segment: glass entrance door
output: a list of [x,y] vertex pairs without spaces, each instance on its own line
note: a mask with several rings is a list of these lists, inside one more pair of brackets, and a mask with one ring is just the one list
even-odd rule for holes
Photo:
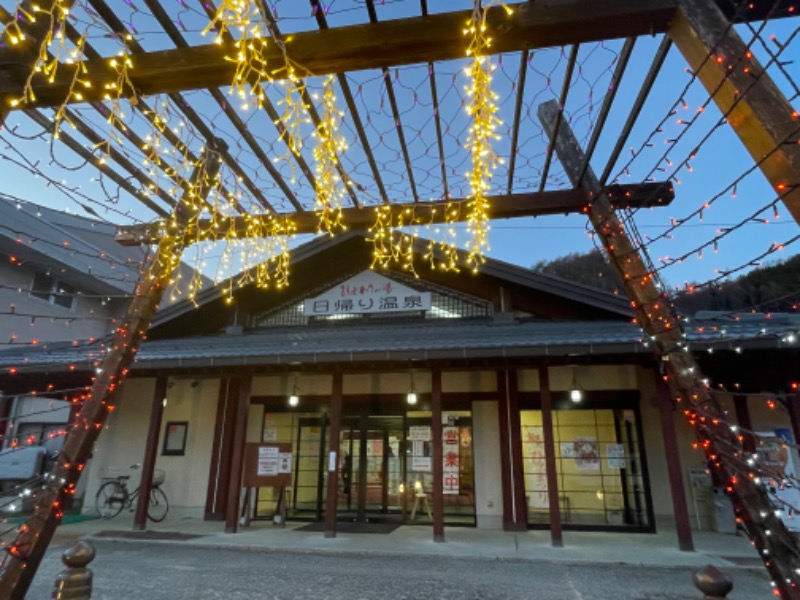
[[339,519],[363,522],[372,522],[401,517],[402,503],[403,454],[400,450],[403,428],[402,417],[360,416],[343,419],[340,440],[339,480],[337,506]]

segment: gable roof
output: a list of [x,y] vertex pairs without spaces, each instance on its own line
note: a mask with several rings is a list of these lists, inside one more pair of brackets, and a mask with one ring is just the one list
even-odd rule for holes
[[[488,277],[524,289],[530,294],[543,293],[588,307],[606,314],[607,318],[633,317],[633,313],[627,300],[617,295],[550,275],[535,272],[529,269],[487,257],[486,262],[479,269],[478,277]],[[310,263],[356,242],[364,243],[363,268],[369,268],[369,255],[367,235],[364,231],[349,231],[333,237],[327,235],[319,236],[292,251],[292,272],[298,271],[304,263]],[[159,311],[153,322],[153,327],[161,326],[188,313],[213,303],[222,301],[224,293],[231,287],[231,283],[241,278],[240,273],[197,294],[193,301],[182,300]],[[420,257],[429,251],[427,239],[414,238],[415,254]],[[293,289],[291,284],[287,292],[283,291],[283,302],[290,300]],[[444,259],[438,247],[434,252],[435,259]],[[430,276],[420,268],[418,273],[423,280]],[[329,273],[317,273],[318,283],[322,283],[321,279]],[[466,252],[458,249],[460,259],[465,258]],[[473,277],[469,274],[459,274],[458,277]],[[245,293],[240,290],[233,295]],[[256,284],[249,284],[252,290]]]

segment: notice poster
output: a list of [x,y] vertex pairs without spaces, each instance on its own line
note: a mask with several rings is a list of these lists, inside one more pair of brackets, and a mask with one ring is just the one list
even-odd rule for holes
[[431,426],[410,426],[409,429],[409,441],[418,441],[423,442],[431,440]]
[[597,439],[593,437],[576,437],[573,443],[575,462],[576,469],[582,471],[600,471],[600,463]]
[[292,469],[292,452],[279,452],[278,464],[279,462],[278,471],[280,473],[291,473]]
[[459,475],[458,471],[448,471],[443,474],[443,494],[448,495],[459,495]]
[[526,490],[529,495],[528,501],[531,508],[547,508],[549,504],[547,489],[545,458],[543,435],[543,429],[539,426],[523,425],[522,429],[523,455],[526,483]]
[[262,442],[277,442],[278,432],[277,428],[272,426],[265,426],[263,433],[263,437]]
[[430,457],[420,456],[413,456],[412,461],[411,470],[417,472],[432,472],[432,463]]
[[258,450],[258,457],[257,476],[274,476],[278,474],[279,470],[279,447],[260,447]]
[[625,453],[624,444],[606,444],[606,451],[607,465],[609,469],[622,469],[626,467]]

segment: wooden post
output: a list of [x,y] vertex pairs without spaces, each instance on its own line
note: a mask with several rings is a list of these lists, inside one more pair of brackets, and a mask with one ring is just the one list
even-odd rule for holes
[[336,538],[336,532],[338,493],[338,487],[340,448],[343,383],[343,374],[337,371],[333,375],[333,380],[329,413],[329,448],[327,470],[326,502],[324,532],[324,538]]
[[683,551],[694,551],[692,535],[680,458],[680,451],[678,446],[674,420],[674,409],[673,400],[669,388],[657,373],[655,379],[657,399],[659,405],[662,434],[664,444],[668,475],[675,519],[675,523],[679,549]]
[[786,397],[786,405],[789,413],[792,430],[794,437],[793,443],[798,444],[800,440],[800,394],[788,394]]
[[206,501],[204,513],[204,520],[215,520],[218,516],[217,509],[216,494],[219,483],[219,476],[221,465],[221,453],[223,441],[223,434],[225,422],[227,393],[230,380],[223,377],[219,379],[219,385],[216,416],[209,471],[207,487]]
[[583,154],[570,126],[562,120],[556,139],[552,139],[560,108],[554,100],[538,106],[539,117],[570,181],[585,190],[587,203],[586,212],[612,263],[620,275],[636,315],[637,321],[651,341],[651,345],[673,392],[683,403],[689,420],[704,445],[709,466],[729,493],[737,517],[744,527],[771,576],[776,590],[785,598],[800,598],[800,547],[778,516],[766,491],[742,458],[743,449],[740,441],[728,424],[726,414],[704,384],[701,370],[685,342],[681,323],[674,314],[668,297],[656,284],[639,251],[628,236],[623,224],[618,218],[592,170],[587,168],[582,182],[580,176]]
[[[62,508],[68,498],[75,490],[75,486],[116,398],[116,394],[143,339],[186,244],[186,239],[180,232],[187,223],[196,219],[204,198],[216,181],[220,164],[217,150],[207,147],[185,190],[184,197],[176,208],[174,216],[178,234],[165,236],[160,240],[155,253],[143,272],[132,301],[120,325],[115,332],[110,351],[106,356],[80,413],[67,434],[57,463],[49,475],[31,517],[8,549],[9,555],[0,576],[0,598],[20,599],[24,597],[53,534],[62,517]],[[221,140],[214,140],[217,149],[226,145]]]
[[553,427],[552,406],[549,379],[549,371],[547,365],[539,366],[539,382],[545,455],[545,461],[550,521],[551,543],[554,547],[563,547],[563,541],[557,471],[555,455],[555,443]]
[[225,520],[227,513],[227,501],[228,483],[230,478],[231,458],[234,442],[234,429],[236,417],[236,411],[240,380],[234,376],[221,380],[219,400],[221,404],[217,413],[222,412],[222,418],[218,421],[215,434],[215,443],[219,441],[219,446],[212,459],[207,496],[211,496],[210,506],[207,499],[206,520]]
[[155,388],[151,408],[150,421],[141,470],[140,491],[137,499],[133,526],[133,530],[145,530],[153,476],[158,450],[158,445],[168,381],[168,377],[164,375],[159,375],[156,380]]
[[241,494],[244,456],[247,428],[247,419],[250,401],[252,380],[252,376],[248,374],[240,378],[236,406],[233,437],[234,443],[232,449],[227,490],[226,523],[225,528],[225,533],[236,533],[238,529],[239,505]]
[[501,478],[503,509],[503,529],[507,531],[513,531],[515,522],[511,459],[511,443],[509,413],[507,370],[496,370],[498,403]]
[[756,448],[755,439],[752,433],[752,424],[749,411],[747,396],[743,394],[735,394],[733,399],[737,422],[740,428],[739,434],[742,440],[743,446],[746,451],[752,453],[756,453]]
[[431,374],[431,412],[433,477],[432,503],[433,507],[433,542],[445,542],[444,526],[443,471],[442,407],[442,374],[440,369],[432,369]]
[[523,531],[527,530],[527,508],[522,451],[521,428],[517,371],[509,369],[508,374],[509,419],[510,431],[510,451],[513,497],[514,503],[514,513],[513,526],[514,530]]
[[763,173],[796,221],[800,221],[800,117],[744,43],[713,0],[682,0],[678,4],[679,9],[672,21],[668,34],[717,105]]

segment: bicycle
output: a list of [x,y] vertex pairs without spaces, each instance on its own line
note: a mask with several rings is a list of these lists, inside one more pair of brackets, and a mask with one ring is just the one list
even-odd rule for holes
[[[101,485],[96,495],[96,507],[100,516],[105,519],[110,519],[116,516],[126,507],[131,509],[140,491],[140,486],[132,492],[128,491],[127,483],[132,475],[121,475],[110,479]],[[166,495],[160,487],[165,482],[165,472],[161,469],[154,469],[147,516],[151,520],[155,522],[162,522],[167,514],[169,506]],[[136,469],[140,465],[132,465],[130,469]]]

